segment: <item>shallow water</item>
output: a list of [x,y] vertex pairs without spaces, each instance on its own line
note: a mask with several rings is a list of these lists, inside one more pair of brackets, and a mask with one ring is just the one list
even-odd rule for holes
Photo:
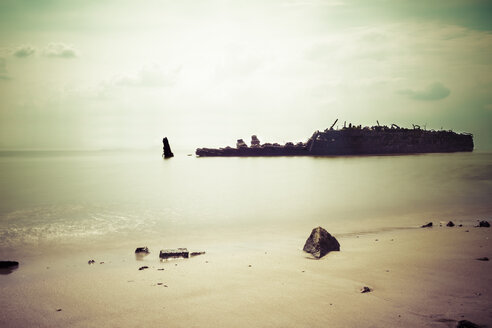
[[186,241],[190,244],[252,236],[272,237],[283,234],[308,234],[311,228],[320,225],[337,234],[342,234],[419,225],[431,220],[465,222],[490,217],[492,206],[492,153],[465,153],[388,156],[235,158],[196,158],[178,154],[175,158],[163,160],[157,152],[4,152],[0,156],[0,255],[22,252],[40,253],[68,245],[75,247],[115,247],[119,244],[162,241],[173,248],[172,241]]

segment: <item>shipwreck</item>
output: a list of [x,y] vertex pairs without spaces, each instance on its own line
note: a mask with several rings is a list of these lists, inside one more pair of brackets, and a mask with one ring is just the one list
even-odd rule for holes
[[474,150],[473,134],[467,133],[457,133],[450,130],[426,130],[415,124],[412,128],[402,128],[395,124],[388,126],[377,125],[371,127],[358,125],[346,124],[340,129],[333,129],[338,120],[336,120],[331,127],[321,131],[315,131],[311,137],[305,142],[292,143],[288,142],[283,145],[276,143],[267,143],[261,144],[256,135],[252,135],[250,147],[241,139],[237,139],[236,148],[231,147],[219,148],[196,148],[196,155],[200,157],[221,156],[228,157],[279,156],[319,156],[352,155],[404,154],[423,153],[469,152]]

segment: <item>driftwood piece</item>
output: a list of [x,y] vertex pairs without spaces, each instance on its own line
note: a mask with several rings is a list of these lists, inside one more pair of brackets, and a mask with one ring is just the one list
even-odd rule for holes
[[207,252],[204,251],[200,251],[202,252],[191,252],[190,255],[191,257],[196,256],[203,255]]
[[160,259],[179,258],[189,258],[190,253],[189,252],[186,248],[179,248],[175,249],[164,249],[160,251],[159,257]]

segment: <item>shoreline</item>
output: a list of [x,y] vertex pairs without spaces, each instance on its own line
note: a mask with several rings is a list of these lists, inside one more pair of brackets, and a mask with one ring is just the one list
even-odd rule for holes
[[[96,253],[106,250],[110,250],[115,253],[125,248],[130,249],[145,245],[152,246],[157,251],[162,248],[189,247],[208,247],[219,242],[225,244],[235,240],[243,243],[268,241],[273,238],[278,239],[307,238],[306,233],[316,226],[320,225],[336,236],[353,236],[384,232],[390,232],[394,230],[408,230],[417,229],[427,222],[433,221],[436,229],[440,225],[445,226],[448,221],[453,221],[457,226],[461,224],[465,228],[473,228],[482,220],[489,220],[487,214],[491,210],[487,207],[479,211],[475,210],[473,214],[466,214],[461,211],[448,210],[444,213],[438,214],[435,210],[396,216],[392,212],[367,215],[356,220],[340,217],[330,220],[325,218],[308,220],[295,222],[291,220],[281,223],[278,218],[271,222],[267,222],[257,219],[251,223],[230,221],[217,223],[207,226],[204,222],[200,222],[196,225],[189,223],[181,225],[173,222],[168,226],[155,220],[147,226],[142,222],[140,229],[136,230],[124,229],[120,231],[109,231],[105,233],[97,233],[93,230],[89,233],[71,235],[71,225],[67,228],[44,224],[33,229],[26,228],[14,229],[15,234],[5,234],[4,239],[0,243],[0,259],[11,257],[19,260],[39,258],[51,254],[56,257],[62,257],[71,254],[90,251]],[[40,232],[51,231],[47,236],[39,236]],[[17,236],[26,236],[21,239]]]
[[[217,243],[202,249],[207,254],[184,260],[158,261],[158,250],[148,245],[152,253],[140,261],[136,260],[132,249],[118,250],[99,250],[95,255],[96,265],[87,265],[89,255],[82,252],[72,256],[45,258],[24,263],[12,274],[0,276],[3,294],[10,297],[1,301],[0,326],[5,327],[31,326],[48,327],[109,327],[158,326],[163,324],[167,327],[239,327],[253,326],[270,327],[355,327],[361,324],[386,327],[399,326],[455,327],[457,321],[466,319],[481,325],[492,324],[492,268],[489,261],[476,261],[480,257],[492,257],[492,242],[490,238],[490,228],[454,227],[437,226],[433,228],[403,229],[365,233],[335,235],[341,245],[341,252],[332,252],[319,260],[312,260],[309,254],[302,252],[302,247],[310,231],[303,237],[260,239],[247,243],[243,240]],[[370,293],[361,294],[360,290],[365,285],[374,290]],[[144,265],[150,269],[137,270]]]

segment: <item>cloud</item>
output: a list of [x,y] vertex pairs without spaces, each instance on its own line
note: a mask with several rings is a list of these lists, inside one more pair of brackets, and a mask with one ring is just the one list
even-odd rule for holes
[[146,65],[139,70],[136,74],[120,76],[114,79],[114,85],[120,86],[131,87],[154,87],[169,86],[175,84],[178,75],[182,67],[175,68],[170,70],[165,70],[158,64],[154,63],[149,65]]
[[36,50],[34,47],[27,45],[23,45],[25,46],[21,46],[16,50],[14,51],[13,55],[16,57],[21,58],[25,58],[30,56],[34,54]]
[[47,57],[60,58],[74,58],[78,56],[78,54],[76,50],[72,47],[68,45],[61,43],[50,43],[43,51],[43,55]]
[[10,78],[12,77],[8,76],[8,72],[6,68],[6,61],[4,58],[0,58],[0,80],[4,80],[4,81],[12,79]]
[[429,85],[425,89],[419,90],[405,89],[398,92],[400,94],[405,95],[411,98],[411,99],[427,101],[441,100],[449,96],[451,90],[438,81]]

